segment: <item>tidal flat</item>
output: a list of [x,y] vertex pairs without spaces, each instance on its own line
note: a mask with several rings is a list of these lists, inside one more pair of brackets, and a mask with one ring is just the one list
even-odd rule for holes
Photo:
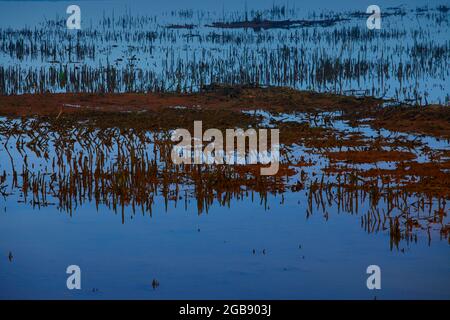
[[[450,195],[449,22],[450,8],[439,2],[382,7],[382,29],[367,30],[365,9],[355,5],[339,8],[275,4],[264,7],[261,1],[211,8],[212,4],[184,9],[169,6],[157,10],[143,0],[126,7],[119,1],[88,1],[81,3],[83,29],[66,30],[65,2],[1,2],[0,19],[0,299],[421,299],[450,299],[450,231],[449,208]],[[201,121],[205,129],[279,129],[279,167],[275,175],[261,175],[262,164],[177,164],[172,159],[174,129],[183,128],[193,133],[195,121]],[[81,269],[81,290],[68,290],[66,267],[76,265]],[[381,268],[381,290],[369,290],[366,283],[370,264]],[[14,19],[4,12],[24,9],[22,19]]]
[[[101,298],[133,297],[142,298],[230,298],[235,297],[274,298],[373,297],[365,286],[365,268],[375,261],[385,268],[382,297],[447,298],[446,287],[436,293],[435,286],[447,284],[449,237],[448,203],[450,195],[450,155],[448,127],[442,124],[450,115],[448,107],[386,106],[380,99],[317,94],[280,88],[229,87],[215,86],[207,92],[192,94],[54,94],[0,97],[1,176],[3,249],[12,252],[14,259],[2,261],[6,268],[1,275],[7,290],[2,291],[8,298],[12,291],[17,296]],[[169,133],[178,128],[192,128],[193,120],[202,120],[204,128],[280,128],[280,165],[276,176],[261,176],[258,165],[198,165],[174,164],[170,155],[174,144]],[[39,289],[44,282],[65,282],[64,264],[76,263],[83,267],[90,288],[77,293],[68,292],[64,285],[59,288]],[[406,121],[409,114],[424,113],[426,121],[414,122],[415,126],[397,127],[384,118],[391,109]],[[410,277],[421,279],[418,287],[411,285]],[[153,289],[152,278],[162,284]],[[31,289],[26,283],[34,283],[37,287]],[[37,96],[39,103],[29,104]]]

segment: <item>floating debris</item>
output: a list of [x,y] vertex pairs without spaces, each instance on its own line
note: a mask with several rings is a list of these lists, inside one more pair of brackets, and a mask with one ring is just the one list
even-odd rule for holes
[[159,287],[160,284],[158,280],[154,279],[152,281],[152,287],[154,290]]

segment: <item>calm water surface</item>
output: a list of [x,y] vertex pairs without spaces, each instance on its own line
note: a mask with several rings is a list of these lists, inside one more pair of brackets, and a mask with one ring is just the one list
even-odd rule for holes
[[[450,247],[447,233],[449,198],[391,191],[378,184],[372,191],[341,187],[336,174],[327,177],[322,170],[331,164],[327,158],[303,143],[291,145],[290,156],[315,164],[294,168],[296,174],[267,181],[267,189],[238,175],[233,168],[208,176],[198,177],[194,171],[179,171],[164,158],[167,151],[159,132],[131,133],[93,130],[77,137],[80,127],[66,128],[64,135],[51,125],[23,123],[0,117],[0,298],[127,299],[391,299],[450,299]],[[243,2],[194,1],[186,11],[180,1],[153,6],[147,1],[136,1],[133,5],[118,1],[81,1],[83,30],[79,32],[65,30],[66,2],[0,2],[0,93],[169,91],[190,92],[212,83],[276,85],[325,92],[370,95],[421,104],[434,103],[449,104],[449,12],[442,9],[440,1],[412,1],[398,7],[390,1],[379,1],[384,14],[381,32],[371,34],[366,27],[366,16],[357,17],[370,3],[349,0],[344,6],[335,1],[308,1],[301,5],[289,3],[283,16],[271,10],[274,1],[248,1],[249,20],[262,13],[265,20],[350,18],[324,27],[254,30],[250,28],[226,29],[207,26],[215,22],[236,22],[245,19]],[[333,123],[336,129],[347,133],[356,131],[366,136],[413,140],[418,137],[351,126],[336,118]],[[366,267],[375,264],[382,268],[382,290],[371,291],[366,288]],[[70,291],[66,287],[68,265],[80,265],[83,289]],[[450,150],[450,142],[421,136],[422,145],[434,150]],[[391,161],[354,166],[359,170],[392,167]],[[319,125],[300,115],[277,115],[292,122],[308,122],[310,126]],[[428,152],[412,147],[418,162],[432,161]],[[424,224],[409,231],[406,222],[415,219]],[[173,25],[196,25],[192,28],[176,28]],[[400,222],[398,229],[393,228],[396,216]],[[161,284],[153,289],[153,278]],[[275,117],[263,111],[258,115]]]

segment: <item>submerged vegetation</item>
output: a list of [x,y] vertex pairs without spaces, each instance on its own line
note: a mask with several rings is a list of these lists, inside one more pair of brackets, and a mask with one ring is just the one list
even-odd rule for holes
[[[98,209],[105,206],[122,215],[122,223],[126,222],[125,208],[132,208],[132,212],[152,215],[153,202],[163,199],[167,210],[169,203],[187,208],[195,204],[198,214],[206,213],[213,204],[232,207],[234,201],[249,199],[269,210],[284,204],[285,195],[294,194],[300,203],[307,203],[306,217],[321,214],[326,221],[331,213],[344,212],[361,216],[361,225],[368,232],[389,231],[392,248],[402,240],[415,242],[422,231],[430,236],[435,232],[447,239],[450,228],[446,201],[450,200],[450,154],[447,131],[430,131],[434,123],[449,117],[449,109],[434,110],[425,122],[417,122],[413,132],[422,131],[448,140],[441,146],[430,146],[418,136],[392,132],[378,127],[383,116],[391,107],[382,106],[382,102],[375,99],[315,94],[290,90],[216,86],[204,94],[174,95],[105,95],[99,98],[95,95],[48,95],[36,96],[45,107],[30,106],[26,97],[13,96],[0,98],[0,108],[3,119],[0,124],[0,140],[5,161],[1,166],[0,190],[5,198],[12,197],[35,208],[55,205],[62,211],[73,214],[87,202],[95,202]],[[205,127],[223,129],[236,126],[241,128],[276,127],[280,129],[281,155],[280,171],[275,176],[260,176],[258,165],[175,165],[170,156],[174,143],[170,139],[170,132],[179,127],[190,128],[195,120],[202,120]],[[128,107],[123,106],[124,101],[131,101]],[[407,107],[413,111],[422,107]],[[387,121],[383,127],[391,127]],[[248,98],[254,102],[246,104]]]
[[[162,25],[156,16],[103,16],[96,26],[74,32],[66,30],[64,20],[48,20],[36,28],[0,29],[0,52],[3,62],[0,68],[0,137],[2,159],[10,160],[0,164],[0,195],[5,199],[12,197],[35,208],[54,205],[72,215],[86,202],[95,202],[97,208],[104,206],[122,214],[122,223],[126,221],[125,208],[151,215],[155,199],[163,198],[167,210],[169,202],[189,207],[194,199],[199,215],[215,204],[232,207],[234,201],[249,198],[267,208],[284,204],[285,195],[298,194],[298,203],[307,202],[306,217],[320,213],[327,220],[331,211],[361,215],[361,225],[369,233],[388,230],[393,248],[401,240],[416,241],[418,232],[437,230],[441,237],[448,238],[449,226],[446,202],[450,197],[450,155],[448,147],[450,115],[448,107],[429,103],[448,103],[448,96],[442,88],[449,75],[450,41],[429,35],[448,27],[448,11],[442,6],[409,11],[401,7],[388,9],[384,16],[385,28],[376,32],[360,27],[367,15],[360,12],[313,14],[300,19],[297,10],[274,6],[271,10],[229,14],[218,21],[204,11],[179,10],[171,12],[167,23]],[[280,129],[281,155],[280,169],[275,176],[260,176],[258,165],[176,165],[169,159],[173,144],[169,135],[176,127],[190,128],[195,120],[202,120],[205,127],[222,129],[275,127]],[[432,147],[421,138],[423,134],[435,137]],[[420,19],[427,24],[404,24],[410,19]]]
[[164,16],[105,15],[89,27],[76,31],[66,29],[64,19],[48,20],[34,28],[0,28],[0,94],[60,92],[110,93],[135,92],[197,92],[214,83],[230,85],[284,86],[315,91],[372,96],[423,105],[432,103],[449,104],[449,97],[443,85],[449,79],[450,43],[448,39],[449,11],[440,6],[414,9],[391,8],[383,13],[383,28],[379,30],[368,30],[365,25],[368,14],[357,12],[339,13],[312,13],[303,18],[301,10],[275,6],[268,10],[225,14],[221,17],[212,12],[184,10],[176,11]]
[[[92,22],[83,14],[82,30],[68,30],[64,18],[45,19],[31,27],[11,27],[0,22],[0,248],[7,263],[0,272],[0,297],[70,297],[62,280],[66,263],[80,264],[86,277],[74,298],[245,298],[372,298],[373,291],[365,291],[367,263],[383,267],[383,297],[448,298],[448,244],[450,240],[450,101],[448,81],[450,74],[449,8],[444,5],[409,8],[405,6],[383,8],[381,30],[368,30],[365,11],[307,11],[294,5],[290,7],[273,5],[270,9],[219,12],[189,9],[143,15],[122,10],[95,14]],[[175,162],[171,153],[180,151],[189,158],[210,143],[223,147],[227,130],[241,133],[226,142],[227,147],[237,141],[247,144],[236,158],[247,164],[192,164]],[[264,164],[264,132],[274,129],[280,160],[273,175],[260,174],[277,160],[270,147],[270,164]],[[191,141],[195,148],[185,148],[172,139],[177,129],[194,133],[194,121],[203,123],[194,135],[183,135],[183,142]],[[243,132],[259,132],[258,153],[249,146],[251,138]],[[215,131],[213,143],[199,132]],[[214,157],[224,157],[224,151],[214,147]],[[91,5],[105,8],[103,0]]]

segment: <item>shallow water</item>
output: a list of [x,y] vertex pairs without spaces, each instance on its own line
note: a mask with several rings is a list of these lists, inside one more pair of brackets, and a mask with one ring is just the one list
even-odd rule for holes
[[[314,165],[297,168],[294,176],[266,180],[270,188],[263,189],[237,175],[231,165],[231,175],[221,170],[212,177],[238,183],[238,188],[215,184],[208,178],[199,179],[195,174],[179,173],[179,178],[169,174],[177,169],[164,158],[164,135],[148,131],[144,137],[128,132],[108,131],[111,138],[99,129],[92,132],[91,139],[76,137],[83,127],[58,129],[46,123],[15,120],[4,127],[8,119],[2,118],[0,173],[5,172],[0,205],[0,268],[1,298],[69,298],[210,299],[313,299],[317,298],[412,299],[450,299],[449,239],[440,232],[449,222],[445,198],[428,198],[427,194],[389,192],[380,184],[378,192],[382,195],[378,200],[367,192],[335,184],[337,180],[348,178],[322,175],[321,170],[330,164],[328,159],[301,144],[295,145],[289,155],[295,158],[313,161]],[[373,264],[380,265],[382,272],[382,290],[371,291],[366,288],[366,268]],[[80,266],[82,273],[82,289],[70,291],[66,287],[66,267],[73,264]],[[401,227],[397,234],[391,230],[393,218],[403,216],[402,209],[410,217],[426,224],[412,229]],[[440,223],[425,223],[430,219],[436,219],[438,207],[446,212]],[[444,146],[424,140],[431,149],[449,148],[449,144]],[[27,144],[34,139],[30,134],[46,138],[35,144]],[[300,180],[306,186],[298,190],[291,188]],[[288,118],[300,121],[306,117],[297,115]],[[161,285],[155,289],[151,286],[155,278]],[[335,125],[345,130],[344,124],[337,121]],[[325,178],[323,189],[316,183]],[[424,208],[414,205],[424,200]],[[47,134],[38,134],[43,127]],[[12,123],[16,123],[16,129],[11,131]],[[211,168],[203,168],[205,175]],[[14,183],[14,169],[17,177]]]
[[[0,117],[0,298],[130,299],[450,299],[449,185],[436,180],[450,174],[447,166],[435,178],[435,166],[448,160],[449,140],[372,128],[340,119],[341,113],[272,113],[260,109],[243,113],[259,119],[261,128],[281,127],[289,122],[304,126],[288,126],[294,143],[282,145],[282,163],[286,165],[278,176],[262,178],[242,166],[175,166],[170,160],[169,134],[177,127],[169,121],[162,131],[91,126],[89,119],[75,123],[65,119],[11,119]],[[187,92],[202,90],[215,83],[289,87],[320,92],[373,96],[391,99],[386,105],[401,101],[420,104],[437,103],[448,105],[450,68],[449,11],[440,7],[444,1],[411,0],[405,5],[393,6],[392,1],[378,0],[382,13],[382,30],[370,31],[366,28],[366,1],[306,1],[298,2],[248,0],[246,7],[241,0],[222,1],[198,0],[187,4],[183,1],[136,1],[79,1],[82,12],[82,31],[69,31],[65,28],[66,8],[71,3],[63,1],[0,1],[0,94],[56,92],[145,92],[164,91]],[[382,150],[411,153],[413,160],[390,159],[365,163],[334,160],[326,153],[371,149],[376,141]],[[219,28],[213,24],[247,21],[259,17],[273,21],[340,19],[325,26],[278,28]],[[79,265],[82,273],[81,290],[67,290],[68,265]],[[378,265],[381,269],[381,290],[367,290],[367,266]],[[399,176],[369,175],[368,171],[399,170]],[[181,114],[190,110],[186,105],[171,107]],[[417,171],[403,171],[402,165],[415,166]],[[329,143],[316,143],[324,137]],[[120,118],[133,114],[125,111]]]
[[[0,36],[3,44],[0,48],[0,93],[55,92],[123,92],[174,91],[185,92],[198,91],[212,83],[274,85],[314,91],[347,94],[369,95],[424,105],[431,103],[449,104],[449,15],[443,2],[415,1],[396,6],[391,1],[380,1],[382,12],[382,30],[367,30],[366,23],[368,15],[364,13],[370,3],[351,1],[338,5],[332,1],[296,3],[249,1],[247,6],[235,1],[224,4],[208,1],[193,2],[189,9],[175,2],[156,7],[147,1],[137,1],[130,4],[119,1],[90,1],[79,4],[82,11],[82,31],[67,30],[65,25],[67,2],[1,2]],[[216,22],[223,23],[251,20],[257,17],[271,21],[345,19],[327,26],[258,29],[250,28],[228,28],[210,27]],[[14,11],[22,13],[21,19],[15,19],[6,13]],[[179,26],[194,25],[190,29]]]
[[[158,200],[152,217],[137,215],[122,225],[120,217],[104,209],[97,213],[94,204],[86,205],[71,217],[52,208],[33,210],[26,206],[7,204],[7,212],[1,214],[1,251],[13,250],[14,260],[10,264],[5,256],[1,261],[1,298],[132,298],[159,299],[163,298],[200,299],[224,298],[231,299],[271,299],[352,298],[371,299],[375,296],[380,299],[394,298],[413,299],[449,298],[448,241],[435,239],[429,245],[425,238],[416,243],[402,246],[406,252],[389,249],[389,237],[386,233],[368,234],[359,226],[359,217],[332,212],[328,221],[318,214],[306,220],[304,204],[297,205],[297,196],[286,196],[286,204],[281,207],[274,204],[280,199],[270,199],[271,208],[269,212],[247,200],[234,203],[231,209],[217,206],[211,207],[209,213],[198,216],[194,210],[169,208],[166,213],[163,207],[163,199]],[[377,263],[382,269],[382,290],[375,293],[366,288],[366,267]],[[82,272],[82,291],[67,291],[65,268],[72,264],[80,265]],[[160,287],[153,291],[151,284],[153,278],[159,279]],[[92,292],[92,288],[98,288],[100,292]],[[127,218],[132,214],[127,210]]]

